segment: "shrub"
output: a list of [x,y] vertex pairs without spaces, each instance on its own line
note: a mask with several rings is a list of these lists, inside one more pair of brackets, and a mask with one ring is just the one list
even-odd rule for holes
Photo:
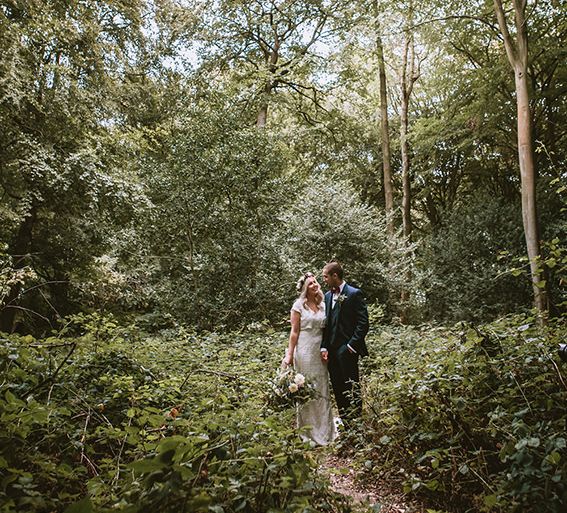
[[44,340],[17,336],[4,338],[0,347],[0,371],[4,378],[0,386],[0,500],[2,513],[81,511],[117,511],[204,512],[324,511],[341,513],[351,511],[346,501],[329,490],[327,483],[315,474],[315,461],[292,427],[291,412],[275,416],[264,407],[263,399],[271,374],[268,369],[275,369],[284,347],[286,335],[191,333],[179,328],[174,336],[147,338],[132,335],[109,319],[94,315],[76,315],[64,331]]
[[558,321],[545,328],[538,328],[530,318],[506,318],[484,326],[463,325],[452,331],[429,327],[385,330],[374,344],[380,350],[374,350],[369,366],[373,370],[367,388],[373,455],[382,463],[381,470],[404,473],[407,491],[427,496],[432,500],[464,511],[472,505],[479,511],[526,512],[531,511],[560,513],[567,502],[567,441],[565,435],[567,388],[564,372],[556,358],[557,345],[565,330],[565,321]]

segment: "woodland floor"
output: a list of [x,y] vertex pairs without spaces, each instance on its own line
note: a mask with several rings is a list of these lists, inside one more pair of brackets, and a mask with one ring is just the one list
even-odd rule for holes
[[[340,445],[329,452],[325,450],[321,457],[318,471],[329,479],[332,489],[336,492],[352,499],[354,513],[422,513],[427,510],[423,506],[409,500],[407,495],[402,492],[402,482],[394,482],[390,479],[383,478],[365,479],[357,479],[357,465],[353,454],[347,450],[339,449]],[[334,421],[338,429],[340,420],[335,416]]]
[[425,511],[424,506],[409,501],[406,495],[401,491],[401,483],[394,484],[390,481],[378,479],[372,482],[364,483],[356,479],[357,473],[353,458],[347,455],[341,456],[333,453],[326,455],[318,470],[329,478],[333,490],[341,494],[352,498],[354,511],[358,513],[367,512],[392,513],[421,513]]

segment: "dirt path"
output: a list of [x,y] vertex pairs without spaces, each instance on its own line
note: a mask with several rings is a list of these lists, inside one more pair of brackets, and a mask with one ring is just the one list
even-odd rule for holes
[[334,454],[330,454],[323,460],[319,470],[330,479],[332,487],[336,492],[352,498],[355,512],[404,513],[420,513],[425,510],[416,504],[410,503],[400,490],[385,482],[377,482],[367,487],[362,486],[356,482],[356,470],[351,457],[340,457]]

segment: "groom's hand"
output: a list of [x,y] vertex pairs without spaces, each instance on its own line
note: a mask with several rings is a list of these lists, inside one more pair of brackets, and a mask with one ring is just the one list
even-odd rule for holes
[[321,350],[321,358],[323,362],[327,362],[328,360],[328,351],[326,350]]

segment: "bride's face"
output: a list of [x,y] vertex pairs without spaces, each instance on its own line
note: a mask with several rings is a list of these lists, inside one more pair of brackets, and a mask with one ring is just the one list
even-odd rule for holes
[[307,282],[307,286],[306,293],[308,296],[312,297],[316,296],[320,289],[320,286],[315,277],[310,277]]

